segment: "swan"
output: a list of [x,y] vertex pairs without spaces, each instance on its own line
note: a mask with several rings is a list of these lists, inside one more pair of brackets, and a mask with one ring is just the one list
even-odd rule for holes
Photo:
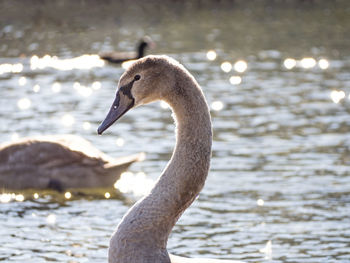
[[119,81],[116,97],[105,119],[98,128],[98,135],[102,133],[130,109],[145,104],[158,100],[163,100],[169,104],[175,116],[176,128],[176,145],[170,161],[150,193],[133,205],[120,222],[110,241],[109,252],[109,263],[225,263],[238,263],[239,261],[226,260],[186,258],[167,254],[166,246],[168,237],[173,227],[185,209],[189,207],[203,187],[209,170],[212,140],[212,130],[209,109],[201,89],[192,75],[179,63],[173,59],[166,56],[148,56],[134,62],[123,74]]
[[142,38],[137,46],[137,51],[129,52],[108,52],[100,54],[100,58],[107,61],[111,63],[115,63],[119,64],[124,62],[126,61],[138,59],[144,57],[146,48],[149,47],[153,48],[155,44],[154,43],[150,37],[146,36]]
[[23,138],[15,142],[5,143],[0,146],[0,188],[13,190],[26,189],[43,189],[52,188],[60,191],[70,188],[79,188],[112,187],[114,183],[127,168],[134,162],[141,158],[140,154],[123,157],[116,159],[108,156],[92,146],[90,142],[78,136],[72,135],[50,135],[46,136]]

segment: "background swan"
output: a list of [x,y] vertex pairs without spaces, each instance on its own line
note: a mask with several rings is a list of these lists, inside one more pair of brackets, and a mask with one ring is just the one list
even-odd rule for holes
[[115,100],[106,118],[98,129],[99,135],[103,132],[131,108],[158,100],[164,100],[169,104],[174,112],[177,130],[176,135],[176,145],[171,159],[149,195],[140,200],[128,211],[119,224],[110,241],[109,256],[109,263],[186,263],[205,262],[209,263],[220,262],[238,262],[209,259],[190,259],[169,255],[166,249],[168,237],[173,227],[186,208],[193,202],[204,185],[209,170],[212,140],[212,130],[209,110],[203,93],[193,76],[181,65],[171,58],[164,56],[148,56],[133,63],[121,77],[119,83]]
[[24,138],[16,142],[3,144],[0,148],[0,188],[13,190],[18,189],[29,189],[27,188],[41,189],[52,188],[58,190],[71,188],[112,187],[115,181],[119,178],[121,173],[127,169],[133,163],[141,158],[139,154],[116,159],[108,156],[91,145],[91,143],[80,137],[72,135],[57,135],[28,138]]
[[144,57],[146,49],[149,47],[153,48],[155,45],[151,38],[147,36],[146,36],[141,39],[136,48],[136,51],[128,52],[118,52],[112,51],[114,52],[107,52],[100,54],[100,58],[105,60],[111,63],[116,63],[118,64],[129,60],[133,60],[138,59]]

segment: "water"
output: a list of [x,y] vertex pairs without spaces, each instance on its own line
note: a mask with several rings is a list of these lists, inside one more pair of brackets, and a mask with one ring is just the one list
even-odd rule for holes
[[[179,255],[236,259],[252,262],[350,262],[350,167],[350,96],[350,34],[349,30],[350,6],[346,1],[328,2],[288,1],[272,5],[265,2],[246,3],[236,0],[234,5],[223,1],[221,7],[216,6],[216,2],[194,2],[184,5],[174,2],[156,7],[154,3],[131,6],[126,3],[106,3],[95,5],[87,2],[71,3],[64,1],[39,5],[25,5],[11,1],[3,1],[0,5],[0,122],[0,141],[6,141],[31,135],[72,133],[89,139],[96,147],[114,157],[143,151],[147,153],[146,160],[130,167],[135,176],[128,193],[108,199],[103,196],[78,196],[73,191],[71,198],[39,192],[35,199],[27,193],[18,193],[0,203],[0,262],[106,262],[109,238],[117,223],[143,190],[137,183],[151,182],[155,180],[170,158],[174,143],[173,123],[169,111],[158,103],[132,110],[103,136],[96,136],[97,126],[103,119],[113,99],[117,80],[123,71],[121,67],[102,63],[93,54],[110,49],[133,50],[137,40],[147,33],[158,43],[152,53],[168,54],[182,62],[194,75],[202,87],[212,110],[214,133],[213,155],[211,169],[206,185],[196,202],[187,210],[173,230],[168,243],[169,252]],[[237,73],[234,65],[240,59],[247,63],[247,70]],[[230,62],[233,67],[228,73],[220,69],[224,61]],[[217,57],[212,61],[207,58],[208,50],[214,50]]]

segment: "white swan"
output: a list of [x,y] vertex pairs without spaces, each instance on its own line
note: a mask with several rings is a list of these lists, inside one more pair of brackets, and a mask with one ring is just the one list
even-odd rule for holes
[[208,173],[210,161],[212,140],[212,130],[209,110],[204,96],[201,89],[194,78],[181,64],[166,56],[148,56],[134,62],[121,77],[115,100],[106,118],[98,129],[99,135],[104,131],[131,108],[158,100],[164,100],[170,105],[174,113],[177,127],[176,138],[176,146],[170,161],[150,193],[133,206],[122,219],[111,239],[109,250],[109,263],[200,263],[239,262],[235,261],[208,259],[192,259],[169,255],[166,249],[168,237],[173,227],[186,208],[193,202],[200,191],[203,187]]

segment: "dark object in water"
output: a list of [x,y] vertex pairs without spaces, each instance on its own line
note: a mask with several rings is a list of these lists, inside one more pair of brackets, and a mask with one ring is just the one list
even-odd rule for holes
[[111,63],[122,63],[129,60],[133,60],[141,58],[145,55],[145,51],[147,47],[149,47],[153,48],[155,44],[154,43],[150,37],[146,36],[145,35],[140,41],[137,47],[137,51],[129,52],[108,52],[100,54],[100,58],[105,60]]
[[33,138],[24,138],[16,142],[4,144],[0,146],[0,188],[12,190],[25,189],[53,189],[59,191],[70,188],[96,188],[113,187],[113,185],[120,177],[121,173],[125,171],[133,162],[141,160],[143,154],[138,154],[117,158],[113,158],[93,147],[91,143],[80,137],[72,135],[56,135],[54,136],[45,136]]

